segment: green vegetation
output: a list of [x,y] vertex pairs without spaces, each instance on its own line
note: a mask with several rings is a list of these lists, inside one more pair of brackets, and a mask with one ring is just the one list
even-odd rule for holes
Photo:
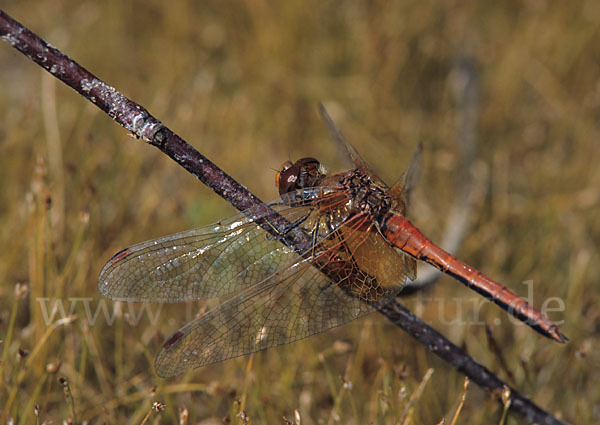
[[[5,11],[139,103],[264,200],[275,197],[274,173],[285,160],[314,155],[333,171],[343,168],[316,107],[322,100],[351,142],[388,184],[399,177],[417,140],[425,144],[425,164],[408,216],[435,241],[439,241],[459,189],[457,136],[459,110],[453,89],[456,60],[466,56],[477,64],[479,87],[477,160],[474,164],[480,190],[472,226],[457,256],[526,296],[524,281],[533,281],[533,303],[539,307],[551,296],[563,300],[565,311],[550,313],[572,341],[559,345],[508,319],[507,314],[488,303],[479,309],[478,296],[444,276],[433,289],[405,300],[408,306],[508,382],[558,417],[576,424],[598,423],[599,406],[600,234],[600,153],[598,115],[600,104],[600,4],[593,0],[560,3],[538,0],[519,2],[335,2],[327,1],[87,2],[64,0],[60,2],[21,1],[4,4]],[[21,423],[61,422],[70,417],[80,423],[142,423],[156,400],[166,404],[162,412],[151,414],[146,423],[176,423],[181,409],[187,409],[190,424],[240,423],[243,410],[253,423],[281,424],[298,410],[302,424],[421,424],[450,423],[462,398],[464,377],[377,314],[294,344],[196,370],[174,380],[161,380],[154,374],[152,362],[164,339],[204,306],[164,306],[157,324],[145,313],[134,327],[136,311],[101,299],[95,286],[99,270],[114,252],[134,243],[209,223],[234,213],[232,208],[154,148],[130,138],[123,129],[6,44],[0,44],[0,293],[0,420]],[[503,405],[472,384],[456,423],[499,424],[503,419]],[[47,317],[57,299],[63,303],[65,314]],[[484,323],[491,324],[497,349],[487,341]],[[509,413],[505,424],[523,423],[521,418]],[[116,316],[107,324],[102,306]],[[87,319],[98,310],[96,323]]]

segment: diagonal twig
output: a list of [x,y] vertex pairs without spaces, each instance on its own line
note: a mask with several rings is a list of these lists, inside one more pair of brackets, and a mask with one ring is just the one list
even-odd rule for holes
[[[284,218],[273,212],[256,197],[151,115],[148,111],[96,77],[60,51],[43,40],[0,10],[0,37],[5,41],[96,105],[118,123],[149,144],[154,145],[239,210],[246,211],[269,220],[269,225],[258,222],[269,232],[297,251],[305,250],[310,242],[302,232],[280,231],[289,229]],[[394,301],[378,308],[379,312],[442,358],[492,394],[499,392],[506,384],[435,330],[423,322],[398,302]],[[540,424],[565,424],[511,388],[511,408],[532,422]]]

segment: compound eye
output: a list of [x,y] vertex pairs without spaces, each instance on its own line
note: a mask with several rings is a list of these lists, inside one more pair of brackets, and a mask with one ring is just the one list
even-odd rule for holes
[[296,190],[296,185],[300,172],[300,168],[296,165],[286,162],[284,165],[282,170],[277,173],[276,179],[276,183],[278,187],[280,195],[291,192]]
[[285,161],[282,165],[280,170],[278,171],[277,171],[275,179],[276,187],[279,187],[280,185],[281,174],[291,167],[292,167],[293,164],[289,161]]
[[303,158],[297,161],[296,163],[301,169],[305,169],[308,173],[310,173],[314,170],[318,170],[320,166],[320,162],[316,159],[315,158],[307,157],[308,158]]
[[293,166],[293,164],[292,162],[288,160],[283,163],[281,167],[281,171],[284,171]]
[[297,187],[300,188],[311,188],[320,185],[325,176],[325,171],[318,160],[314,158],[309,157],[298,160],[295,165],[299,167],[300,172],[299,173]]

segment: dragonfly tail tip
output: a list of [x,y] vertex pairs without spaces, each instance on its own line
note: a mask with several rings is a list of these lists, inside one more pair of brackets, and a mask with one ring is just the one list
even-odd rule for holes
[[569,341],[569,338],[555,327],[555,328],[550,331],[548,336],[554,340],[562,344],[563,344]]

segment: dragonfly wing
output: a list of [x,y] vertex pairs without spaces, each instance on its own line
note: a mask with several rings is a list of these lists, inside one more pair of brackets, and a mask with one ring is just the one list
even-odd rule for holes
[[292,269],[286,269],[282,275],[278,274],[219,305],[186,325],[174,334],[164,345],[155,362],[155,370],[160,377],[169,377],[178,375],[189,369],[195,368],[298,340],[340,325],[371,311],[372,308],[358,299],[347,296],[342,289],[333,283],[307,260],[298,264]]
[[[104,297],[119,301],[156,302],[181,302],[219,297],[238,291],[290,266],[299,260],[299,256],[279,241],[271,237],[250,218],[244,214],[237,214],[230,219],[211,225],[140,243],[119,252],[103,267],[98,279],[98,289]],[[292,223],[310,212],[307,207],[291,207],[275,204],[274,208]]]
[[355,260],[362,271],[375,278],[380,286],[387,288],[394,288],[401,287],[407,278],[414,280],[416,277],[416,260],[399,250],[389,245],[382,235],[377,232],[372,231],[363,236],[347,242],[351,249]]
[[388,195],[395,199],[403,199],[406,208],[410,204],[411,196],[417,184],[419,179],[423,161],[423,157],[422,153],[423,149],[423,145],[419,142],[415,148],[409,161],[407,170],[395,184],[388,190]]
[[324,120],[328,128],[331,137],[338,145],[347,156],[355,167],[367,172],[371,175],[373,175],[365,161],[360,156],[353,146],[347,141],[341,130],[337,126],[321,102],[319,106],[320,113]]
[[[359,230],[365,222],[355,219],[349,224],[345,221],[325,238],[320,238],[320,242],[310,257],[300,260],[291,267],[277,272],[263,281],[221,304],[184,326],[166,341],[155,362],[156,372],[163,377],[179,375],[187,369],[198,367],[295,341],[340,325],[371,311],[374,305],[380,305],[387,302],[400,291],[407,275],[403,261],[378,233]],[[384,259],[378,261],[372,259],[373,255]]]
[[378,177],[374,174],[364,159],[360,156],[356,150],[346,139],[341,131],[334,122],[328,113],[323,104],[320,103],[319,106],[321,114],[327,125],[331,137],[338,145],[351,161],[357,169],[370,176],[371,179],[382,187],[387,187],[387,185]]
[[[98,279],[98,287],[101,294],[110,299],[118,301],[151,302],[166,302],[171,303],[216,298],[236,292],[255,284],[280,270],[290,267],[302,259],[299,255],[263,230],[257,223],[258,219],[269,219],[247,210],[218,223],[141,243],[125,249],[114,255],[103,268]],[[269,204],[273,210],[290,222],[309,232],[318,218],[315,209],[320,200],[339,196],[334,188],[318,187],[290,193]],[[326,237],[328,232],[334,230],[320,228],[320,236]]]

